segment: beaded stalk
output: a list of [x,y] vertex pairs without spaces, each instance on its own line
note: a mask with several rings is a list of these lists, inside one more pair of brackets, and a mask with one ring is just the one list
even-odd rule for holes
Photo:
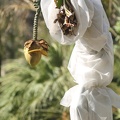
[[34,18],[33,31],[33,40],[37,40],[38,30],[38,19],[40,12],[40,0],[33,0],[34,6],[36,9],[36,13]]

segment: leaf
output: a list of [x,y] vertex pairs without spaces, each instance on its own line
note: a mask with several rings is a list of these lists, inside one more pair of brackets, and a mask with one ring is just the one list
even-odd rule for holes
[[55,3],[57,8],[60,8],[63,4],[63,0],[54,0]]

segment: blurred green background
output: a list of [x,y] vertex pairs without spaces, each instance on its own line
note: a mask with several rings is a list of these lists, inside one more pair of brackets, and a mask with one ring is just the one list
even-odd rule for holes
[[[74,85],[73,80],[67,68],[68,61],[72,50],[73,46],[62,46],[54,41],[50,36],[44,22],[42,14],[40,14],[39,21],[39,28],[38,39],[44,38],[50,45],[48,58],[43,56],[39,64],[34,68],[30,67],[26,61],[23,52],[24,42],[32,38],[32,32],[33,22],[35,11],[35,9],[33,5],[32,0],[0,0],[0,120],[69,120],[69,109],[62,107],[59,103],[64,94],[70,87]],[[114,42],[114,54],[115,58],[114,73],[114,77],[113,81],[109,86],[119,94],[120,94],[120,0],[103,0],[103,4],[110,22],[111,26],[110,30],[112,34]],[[113,108],[113,112],[114,120],[120,120],[120,110]]]

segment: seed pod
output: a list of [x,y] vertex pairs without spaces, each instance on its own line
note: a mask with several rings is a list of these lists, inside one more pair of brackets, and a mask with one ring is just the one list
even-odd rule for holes
[[29,53],[29,52],[28,48],[24,48],[24,54],[27,61],[30,65],[34,67],[34,66],[38,64],[41,58],[41,53],[39,52],[35,52]]
[[48,52],[48,45],[46,41],[42,39],[43,40],[29,40],[25,42],[24,47],[24,54],[27,61],[30,65],[34,67],[34,66],[38,64],[40,60],[42,55],[43,55],[47,56]]

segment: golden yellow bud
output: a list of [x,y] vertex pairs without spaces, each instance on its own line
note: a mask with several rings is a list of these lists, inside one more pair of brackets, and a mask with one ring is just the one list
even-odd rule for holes
[[24,48],[24,54],[27,61],[30,65],[34,67],[34,66],[38,64],[41,58],[41,53],[39,52],[35,52],[29,53],[29,52],[28,48]]
[[38,64],[40,60],[42,55],[43,55],[47,56],[48,52],[48,45],[46,41],[42,39],[40,40],[29,40],[25,42],[24,47],[24,54],[27,61],[30,65],[34,67],[34,66]]

